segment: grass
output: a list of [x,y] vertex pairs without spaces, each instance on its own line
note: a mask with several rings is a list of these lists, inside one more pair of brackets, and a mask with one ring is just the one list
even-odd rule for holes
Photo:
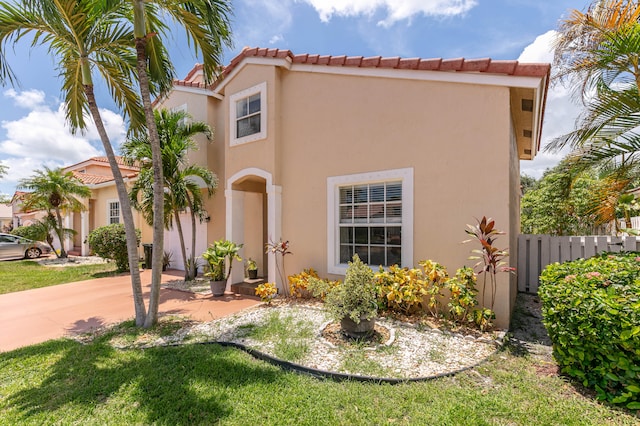
[[0,276],[3,278],[0,281],[0,294],[4,294],[14,292],[44,287],[66,283],[116,275],[116,268],[114,263],[72,266],[63,268],[43,266],[34,261],[26,260],[19,260],[17,261],[4,261],[0,262]]
[[294,362],[303,358],[309,352],[309,345],[307,341],[314,336],[312,324],[308,321],[298,320],[289,315],[281,317],[277,311],[268,316],[264,324],[251,326],[246,328],[246,336],[250,337],[262,342],[269,341],[274,343],[274,354],[281,359]]
[[576,391],[572,384],[562,378],[538,373],[539,362],[534,357],[517,355],[508,350],[499,353],[480,367],[458,375],[426,382],[396,385],[350,382],[337,383],[283,371],[237,350],[213,345],[191,345],[142,349],[117,350],[109,343],[114,336],[106,334],[85,345],[71,340],[57,340],[0,354],[0,425],[78,424],[91,425],[147,424],[177,425],[202,424],[243,425],[324,425],[419,424],[526,425],[530,424],[607,425],[637,424],[639,419],[629,413],[602,405]]

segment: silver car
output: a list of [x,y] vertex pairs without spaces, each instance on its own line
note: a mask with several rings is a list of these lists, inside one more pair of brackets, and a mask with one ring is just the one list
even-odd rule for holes
[[49,246],[41,242],[29,240],[29,239],[15,235],[0,233],[0,260],[11,259],[19,259],[23,258],[34,259],[39,257],[43,254],[49,254],[51,250]]

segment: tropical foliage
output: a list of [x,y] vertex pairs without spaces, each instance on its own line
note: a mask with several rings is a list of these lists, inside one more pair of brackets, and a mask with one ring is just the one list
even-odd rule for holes
[[597,216],[595,210],[598,206],[596,190],[599,182],[591,171],[587,171],[576,174],[562,164],[546,171],[543,176],[533,189],[529,189],[524,195],[521,201],[521,233],[530,234],[570,235],[579,235],[590,234],[594,232]]
[[124,113],[133,131],[139,130],[144,124],[141,103],[131,83],[135,79],[136,55],[133,49],[133,34],[123,17],[129,16],[130,2],[89,0],[80,2],[69,0],[42,0],[44,1],[0,2],[0,68],[0,82],[16,84],[16,78],[8,63],[4,59],[3,54],[7,47],[15,44],[29,35],[33,36],[32,46],[42,45],[48,48],[48,53],[55,58],[61,78],[65,115],[73,131],[87,129],[87,117],[89,113],[95,125],[110,165],[117,191],[127,238],[127,248],[136,320],[137,325],[143,325],[146,316],[139,271],[135,228],[127,191],[95,98],[93,74],[98,72],[116,104]]
[[606,253],[597,257],[549,265],[541,275],[539,293],[542,303],[543,320],[553,344],[554,356],[563,372],[578,379],[583,385],[595,388],[598,398],[636,410],[640,408],[640,287],[640,259],[637,253],[615,254]]
[[212,243],[202,255],[202,259],[207,263],[207,267],[208,271],[204,275],[215,281],[226,281],[232,273],[233,260],[242,261],[242,259],[239,255],[239,251],[243,246],[243,244],[237,244],[228,240],[221,239]]
[[[129,261],[126,250],[127,242],[125,229],[123,224],[111,224],[105,226],[99,227],[90,232],[87,239],[91,248],[97,255],[106,259],[110,259],[115,261],[118,272],[128,271],[129,267]],[[136,238],[138,245],[140,241],[140,231],[136,230]]]
[[[133,0],[129,3],[134,7],[132,12],[134,40],[136,52],[136,70],[149,138],[153,175],[153,208],[155,212],[153,223],[153,243],[159,247],[164,247],[164,183],[160,137],[156,126],[151,99],[151,92],[157,87],[160,93],[166,92],[171,85],[174,71],[162,40],[163,36],[170,36],[169,26],[164,22],[172,19],[178,28],[184,28],[189,46],[202,55],[205,82],[210,83],[220,70],[221,59],[224,46],[231,47],[231,36],[229,20],[231,12],[231,5],[229,0],[194,0],[187,2],[176,2]],[[144,325],[149,327],[157,323],[161,275],[162,255],[161,251],[154,251],[152,258],[152,278],[149,309]]]
[[49,222],[61,243],[59,258],[66,258],[67,254],[64,245],[66,233],[63,221],[63,212],[71,211],[78,212],[87,209],[79,198],[88,198],[91,194],[90,189],[76,178],[72,172],[64,172],[62,168],[52,169],[46,168],[42,170],[37,170],[34,175],[19,182],[19,187],[30,191],[22,197],[22,207],[23,211],[44,210],[54,217],[54,221]]
[[615,203],[610,200],[616,200],[630,188],[633,178],[637,173],[640,145],[639,135],[640,117],[637,113],[640,109],[640,3],[628,0],[601,0],[592,2],[586,12],[574,11],[561,23],[555,47],[554,65],[556,81],[572,84],[577,94],[581,96],[585,105],[585,110],[577,121],[575,130],[554,140],[549,148],[555,150],[570,146],[573,150],[568,159],[568,164],[579,170],[594,166],[607,170],[611,184],[602,189],[602,198],[609,200],[606,210],[610,212],[615,211]]
[[[189,281],[195,278],[196,272],[195,252],[196,240],[196,220],[202,221],[206,214],[201,186],[206,190],[208,196],[213,195],[218,185],[217,176],[207,168],[189,163],[187,155],[197,150],[198,146],[193,138],[201,133],[210,140],[212,136],[212,130],[205,122],[190,121],[190,116],[184,111],[171,111],[164,109],[154,113],[160,141],[164,182],[164,213],[165,229],[171,229],[175,223],[178,233],[185,272],[185,280]],[[141,212],[148,224],[152,225],[154,216],[153,189],[153,175],[152,164],[147,160],[152,157],[150,141],[146,135],[127,140],[121,148],[123,156],[131,164],[141,164],[141,171],[130,193],[132,205]],[[189,209],[191,221],[191,247],[189,255],[187,253],[180,212]]]

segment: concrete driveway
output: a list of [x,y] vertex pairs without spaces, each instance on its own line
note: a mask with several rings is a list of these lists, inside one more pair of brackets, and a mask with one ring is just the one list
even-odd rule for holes
[[[60,337],[85,332],[94,328],[123,321],[134,317],[134,310],[130,275],[122,275],[114,277],[102,278],[0,295],[0,351],[6,351]],[[197,321],[208,321],[235,313],[244,309],[261,303],[258,298],[228,294],[218,298],[162,288],[160,296],[159,315],[173,314],[188,316]],[[141,271],[145,303],[148,302],[151,278],[151,270]],[[170,271],[163,274],[163,282],[182,278],[182,271]]]

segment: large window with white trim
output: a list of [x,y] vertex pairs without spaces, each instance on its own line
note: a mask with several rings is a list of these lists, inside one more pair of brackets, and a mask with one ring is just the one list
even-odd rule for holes
[[237,145],[254,141],[266,138],[266,83],[262,83],[237,93],[230,97],[231,139],[231,145]]
[[329,261],[328,270],[332,273],[342,273],[354,254],[358,254],[361,260],[373,267],[412,264],[413,226],[413,196],[413,169],[401,169],[379,172],[328,178],[329,222]]
[[108,223],[111,224],[115,224],[120,223],[120,205],[119,201],[110,201],[107,203],[108,209]]

